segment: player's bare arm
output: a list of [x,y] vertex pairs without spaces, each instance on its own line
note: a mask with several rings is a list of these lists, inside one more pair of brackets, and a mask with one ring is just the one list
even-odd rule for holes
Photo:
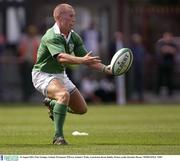
[[96,70],[101,71],[108,74],[112,74],[112,71],[110,69],[110,65],[106,66],[107,65],[102,64],[100,59],[99,56],[93,56],[92,57],[91,52],[87,53],[84,57],[79,57],[71,55],[64,53],[60,53],[57,57],[58,61],[65,64],[84,64],[91,68],[92,68]]
[[101,61],[99,57],[97,56],[93,56],[92,57],[91,52],[87,53],[84,57],[79,57],[71,55],[65,53],[61,53],[57,56],[57,60],[62,63],[67,64],[86,64],[84,65],[93,64],[100,63]]
[[87,65],[91,68],[105,73],[108,74],[112,75],[112,71],[110,67],[110,65],[106,65],[101,63],[92,63]]

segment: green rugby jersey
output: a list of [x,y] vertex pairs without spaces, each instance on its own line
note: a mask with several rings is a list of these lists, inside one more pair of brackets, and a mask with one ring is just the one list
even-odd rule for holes
[[38,49],[37,57],[37,61],[33,68],[33,70],[38,71],[40,71],[48,73],[60,73],[65,70],[64,69],[66,65],[62,64],[56,60],[56,59],[54,56],[59,53],[63,52],[77,56],[81,56],[80,57],[84,56],[87,52],[87,51],[84,46],[82,40],[78,34],[76,32],[72,31],[70,33],[67,39],[66,40],[62,34],[61,34],[57,25],[56,23],[53,27],[48,30],[47,31],[42,38],[41,41],[40,45]]

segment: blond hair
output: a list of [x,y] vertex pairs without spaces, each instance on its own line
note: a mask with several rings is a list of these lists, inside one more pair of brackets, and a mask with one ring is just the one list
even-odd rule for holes
[[64,3],[62,4],[58,4],[55,8],[53,12],[53,15],[55,22],[59,17],[60,16],[65,13],[66,13],[68,9],[73,9],[74,11],[74,9],[71,5]]

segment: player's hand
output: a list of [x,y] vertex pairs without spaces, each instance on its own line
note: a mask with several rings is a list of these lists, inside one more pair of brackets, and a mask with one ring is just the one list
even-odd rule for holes
[[92,56],[92,52],[91,51],[88,53],[83,57],[82,58],[83,64],[89,65],[90,64],[96,64],[101,62],[101,61],[99,56]]
[[112,74],[111,66],[109,65],[104,65],[103,69],[102,67],[102,72],[112,75],[113,73]]

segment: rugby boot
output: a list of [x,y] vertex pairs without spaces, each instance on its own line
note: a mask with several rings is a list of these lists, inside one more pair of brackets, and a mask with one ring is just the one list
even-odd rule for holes
[[68,145],[68,144],[64,138],[65,137],[58,137],[53,139],[53,144],[56,145]]
[[48,110],[49,118],[53,121],[54,121],[53,110],[53,109],[50,105],[51,99],[47,98],[46,97],[43,101],[43,104],[47,107],[49,111]]

